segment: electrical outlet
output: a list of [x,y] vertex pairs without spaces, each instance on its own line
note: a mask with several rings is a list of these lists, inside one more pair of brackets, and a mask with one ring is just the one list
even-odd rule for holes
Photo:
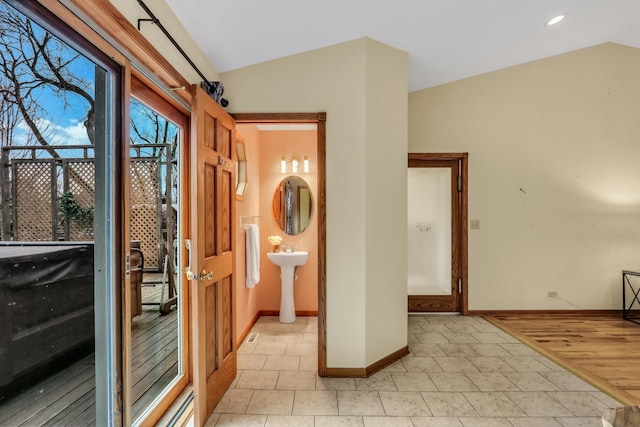
[[551,298],[557,298],[558,296],[558,292],[556,291],[548,291],[547,294],[548,297]]
[[470,229],[476,229],[474,230],[480,229],[480,220],[470,220]]

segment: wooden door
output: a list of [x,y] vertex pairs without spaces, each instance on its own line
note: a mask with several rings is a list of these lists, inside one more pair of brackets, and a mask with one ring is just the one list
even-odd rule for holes
[[195,400],[195,422],[197,426],[203,425],[233,380],[236,374],[236,351],[234,341],[234,312],[233,271],[234,261],[233,244],[234,214],[235,210],[234,171],[232,156],[232,143],[235,139],[235,122],[205,91],[193,85],[194,99],[192,113],[192,149],[191,156],[193,201],[191,229],[192,250],[191,267],[195,276],[192,280],[192,331],[194,366],[193,377]]
[[[426,264],[430,261],[427,257],[441,257],[443,264],[451,264],[439,279],[444,282],[439,284],[430,283],[422,288],[433,291],[424,293],[408,292],[408,312],[461,312],[466,315],[467,309],[466,297],[467,267],[467,253],[466,210],[467,204],[466,181],[467,153],[461,155],[447,154],[418,154],[410,153],[408,165],[410,174],[421,169],[425,171],[437,171],[447,179],[440,182],[441,188],[431,192],[414,182],[414,190],[409,189],[409,204],[411,212],[412,197],[427,197],[422,206],[437,207],[438,204],[447,204],[446,211],[451,213],[440,222],[450,222],[449,232],[443,233],[444,224],[434,221],[432,214],[424,209],[416,213],[409,212],[409,241],[411,245],[411,233],[424,236],[427,240],[439,238],[449,240],[446,245],[434,245],[423,253],[417,252],[415,247],[409,247],[409,289],[412,285],[412,277],[411,260],[420,259]],[[438,281],[438,275],[433,275],[430,282]],[[427,268],[431,273],[439,267]],[[447,183],[442,188],[442,182]]]

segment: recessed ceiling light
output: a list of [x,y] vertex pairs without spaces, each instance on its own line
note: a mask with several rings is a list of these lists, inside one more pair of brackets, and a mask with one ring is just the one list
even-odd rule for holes
[[564,13],[560,15],[556,16],[546,22],[546,25],[549,26],[556,24],[563,20],[565,17]]

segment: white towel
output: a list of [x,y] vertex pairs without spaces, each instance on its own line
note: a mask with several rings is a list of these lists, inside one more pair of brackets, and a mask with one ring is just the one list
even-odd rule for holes
[[260,239],[258,226],[255,224],[248,224],[246,227],[246,288],[253,288],[260,281]]

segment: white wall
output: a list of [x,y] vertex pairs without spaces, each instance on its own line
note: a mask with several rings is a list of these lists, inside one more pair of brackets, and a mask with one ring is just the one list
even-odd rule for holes
[[[406,241],[400,237],[400,251],[384,251],[384,266],[394,266],[379,280],[371,277],[382,270],[382,266],[372,267],[369,262],[382,258],[368,245],[388,243],[385,227],[396,222],[404,229],[406,220],[406,195],[398,209],[380,214],[382,222],[373,227],[368,209],[389,203],[399,203],[406,192],[406,181],[403,170],[391,172],[389,183],[383,183],[375,193],[369,185],[378,185],[377,181],[369,182],[371,168],[379,163],[377,152],[385,151],[389,169],[399,166],[401,156],[406,163],[406,142],[402,141],[406,126],[406,112],[404,129],[396,117],[403,115],[403,107],[398,100],[404,96],[406,107],[406,62],[403,76],[394,75],[402,66],[402,56],[368,38],[345,43],[248,67],[220,75],[227,89],[231,110],[235,112],[327,112],[326,178],[327,182],[327,359],[329,367],[365,367],[370,360],[369,354],[380,354],[402,341],[400,348],[406,345],[406,300],[399,320],[395,318],[401,311],[397,302],[406,297],[406,263],[404,258]],[[389,107],[395,109],[388,120],[374,125],[369,120],[380,116],[372,110],[367,110],[367,103],[379,100],[371,92],[367,82],[368,77],[379,84],[382,74],[389,78],[386,97]],[[388,321],[389,325],[376,336],[368,331],[367,321],[373,311],[377,312],[379,325]],[[368,66],[381,63],[386,51],[390,61],[400,61],[401,65],[385,67],[381,74],[369,70]],[[394,295],[380,306],[385,295]],[[403,85],[404,94],[395,93]],[[391,234],[401,236],[407,230]],[[401,172],[403,177],[401,183],[397,175]],[[380,137],[376,137],[376,129],[380,131]],[[384,137],[393,134],[393,140]],[[391,287],[383,292],[384,285]],[[377,84],[374,91],[381,91]],[[402,295],[398,283],[402,283]]]
[[[148,7],[206,77],[210,81],[219,81],[219,73],[204,55],[196,43],[173,13],[171,9],[164,0],[144,1]],[[150,22],[143,22],[141,26],[141,33],[173,66],[181,75],[191,83],[198,83],[203,80],[182,56],[157,26]],[[137,29],[137,19],[148,19],[149,17],[141,7],[136,0],[109,0],[129,21]]]
[[[605,44],[411,93],[409,97],[409,152],[469,152],[469,219],[480,219],[481,229],[469,231],[469,306],[470,310],[567,309],[621,309],[621,269],[640,266],[640,72],[640,50],[613,44]],[[548,290],[558,291],[561,299],[548,299]]]

